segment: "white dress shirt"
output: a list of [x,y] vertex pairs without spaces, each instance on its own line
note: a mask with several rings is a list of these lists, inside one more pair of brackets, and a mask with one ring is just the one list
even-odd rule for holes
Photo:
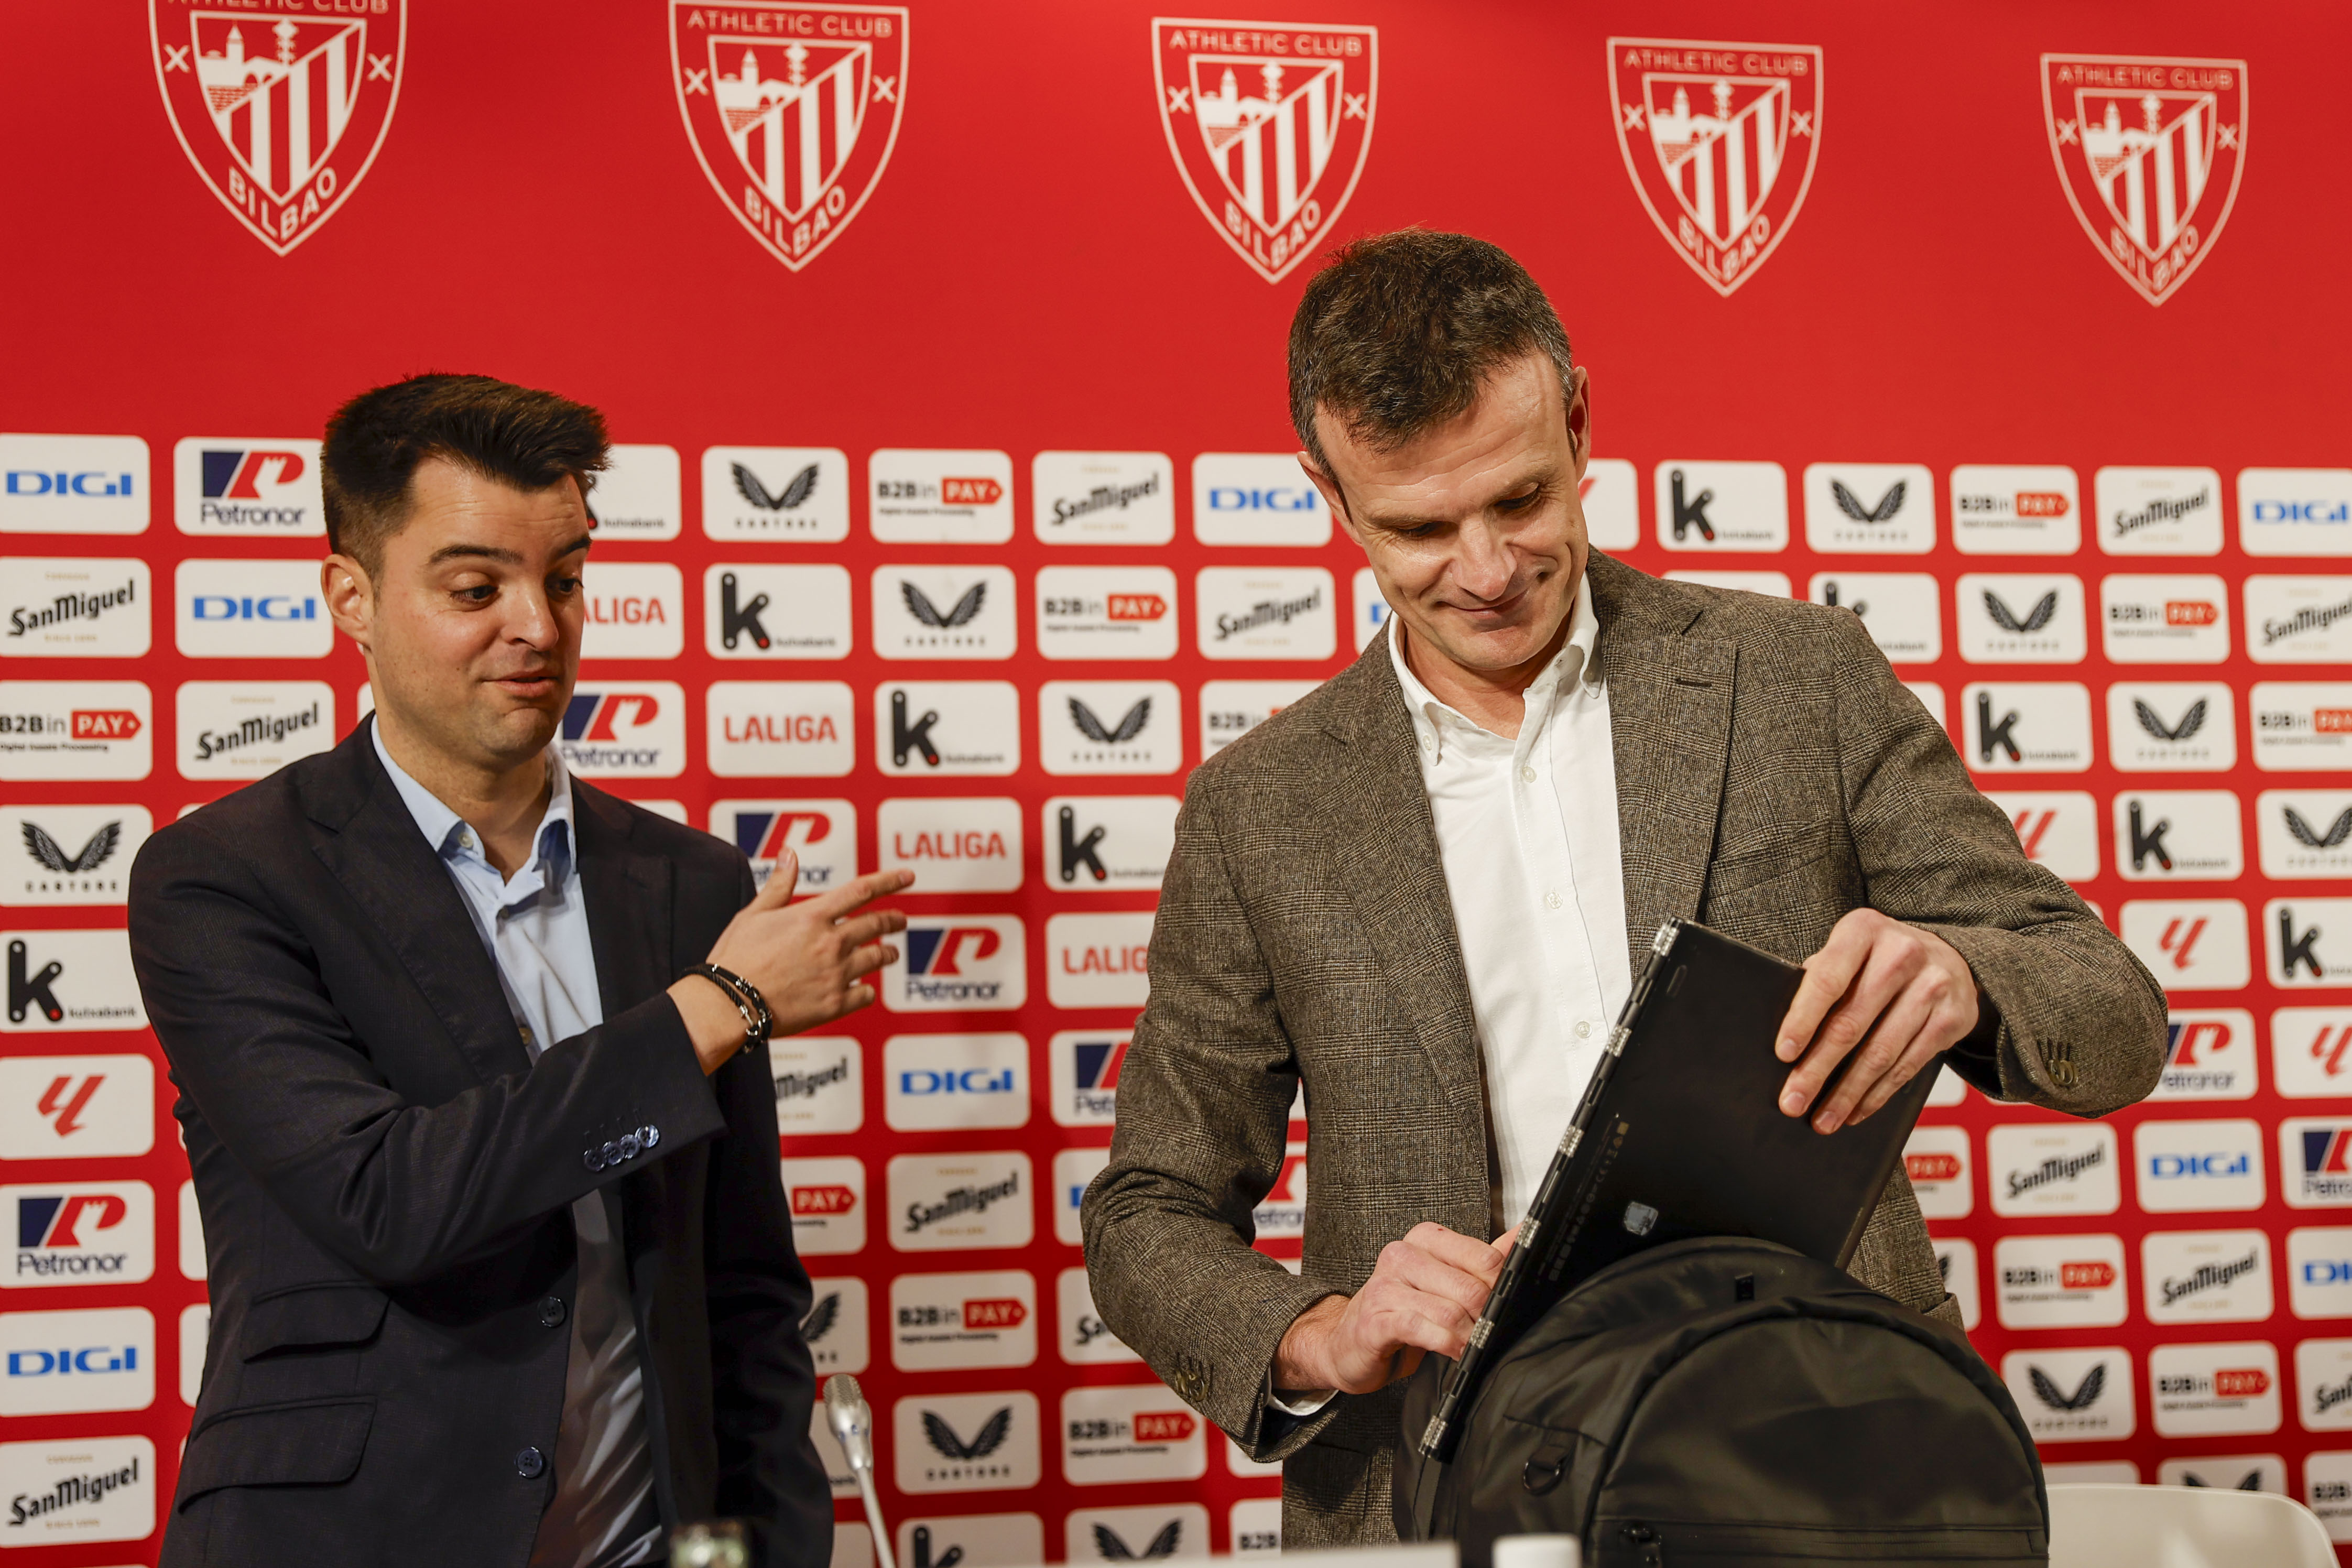
[[[624,1255],[607,1194],[600,1189],[572,1204],[579,1268],[575,1300],[564,1305],[572,1327],[565,1390],[553,1467],[556,1489],[537,1533],[530,1568],[613,1568],[652,1562],[660,1541],[641,1365]],[[585,1032],[604,1021],[598,979],[572,839],[572,804],[567,770],[551,748],[546,755],[553,789],[529,860],[507,879],[488,862],[472,828],[398,765],[372,727],[376,754],[448,874],[492,958],[521,1039],[534,1063],[551,1045]]]

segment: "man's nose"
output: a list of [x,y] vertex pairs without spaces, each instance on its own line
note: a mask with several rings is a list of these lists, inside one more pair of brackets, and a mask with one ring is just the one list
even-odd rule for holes
[[562,635],[562,625],[543,585],[532,585],[522,589],[509,599],[509,611],[506,631],[508,638],[541,650],[551,648]]
[[1512,576],[1512,561],[1497,531],[1482,519],[1467,522],[1458,532],[1453,575],[1460,587],[1470,593],[1488,599],[1501,597],[1507,591]]

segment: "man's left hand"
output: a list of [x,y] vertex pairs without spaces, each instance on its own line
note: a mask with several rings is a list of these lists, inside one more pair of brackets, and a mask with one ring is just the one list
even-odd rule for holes
[[1940,937],[1864,907],[1841,918],[1822,948],[1804,962],[1805,977],[1780,1027],[1776,1054],[1795,1064],[1779,1102],[1784,1115],[1804,1116],[1840,1062],[1853,1054],[1855,1061],[1813,1115],[1813,1127],[1824,1134],[1869,1117],[1921,1071],[1934,1068],[1941,1053],[1973,1032],[1979,1017],[1974,976],[1963,957]]

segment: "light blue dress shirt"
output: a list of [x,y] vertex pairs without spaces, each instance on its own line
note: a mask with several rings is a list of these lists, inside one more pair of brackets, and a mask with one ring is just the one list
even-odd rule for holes
[[[601,1190],[573,1203],[579,1267],[576,1300],[567,1305],[572,1330],[564,1400],[554,1464],[556,1492],[540,1523],[530,1568],[615,1568],[653,1561],[662,1535],[652,1500],[653,1473],[637,1337],[614,1215]],[[604,1018],[584,895],[573,851],[573,810],[568,772],[553,749],[545,753],[553,788],[529,860],[509,879],[488,862],[472,828],[394,761],[376,727],[370,726],[376,754],[456,888],[493,962],[523,1043],[534,1063],[551,1046],[599,1025]]]

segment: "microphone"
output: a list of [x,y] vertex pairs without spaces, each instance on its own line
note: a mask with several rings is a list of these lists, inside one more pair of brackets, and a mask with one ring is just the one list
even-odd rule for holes
[[875,1483],[871,1411],[855,1377],[843,1373],[828,1377],[823,1390],[829,1424],[858,1485],[880,1568],[898,1568],[883,1517]]

